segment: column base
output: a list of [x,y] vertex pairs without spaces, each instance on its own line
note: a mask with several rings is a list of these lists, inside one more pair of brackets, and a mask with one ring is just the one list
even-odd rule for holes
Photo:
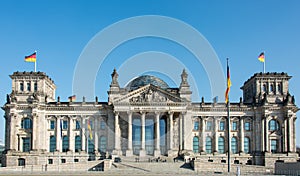
[[160,150],[154,150],[154,156],[157,157],[161,155],[161,154]]
[[139,155],[141,157],[145,157],[146,155],[146,151],[144,150],[140,150]]
[[121,156],[122,155],[122,151],[120,150],[116,150],[116,149],[112,151],[112,155],[116,155]]
[[168,156],[171,157],[177,157],[178,155],[178,151],[174,150],[168,150]]
[[126,150],[126,154],[124,155],[129,156],[133,156],[133,151],[131,150]]

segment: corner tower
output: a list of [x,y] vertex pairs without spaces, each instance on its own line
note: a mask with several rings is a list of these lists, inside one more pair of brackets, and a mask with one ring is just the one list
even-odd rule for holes
[[[2,108],[5,112],[4,119],[5,117],[5,148],[6,152],[22,151],[25,152],[43,150],[47,150],[41,146],[43,146],[43,139],[45,132],[46,127],[44,121],[45,105],[49,102],[55,101],[55,93],[56,87],[54,83],[45,73],[41,72],[14,72],[10,77],[12,80],[12,91],[7,97],[6,104]],[[12,163],[5,163],[9,165]]]
[[55,93],[56,87],[52,79],[48,77],[45,73],[41,72],[14,72],[10,77],[12,80],[12,91],[7,100],[7,101],[18,102],[30,102],[34,101],[43,102],[48,102],[55,101]]
[[291,102],[293,98],[290,96],[289,91],[289,81],[292,77],[290,76],[286,73],[271,73],[267,72],[269,73],[258,73],[254,74],[251,78],[247,80],[241,88],[243,91],[243,95],[244,103],[250,103],[259,104],[264,103],[279,104],[283,103],[288,100],[289,98]]

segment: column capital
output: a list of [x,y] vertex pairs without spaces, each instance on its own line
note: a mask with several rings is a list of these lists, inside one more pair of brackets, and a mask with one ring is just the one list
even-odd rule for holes
[[118,111],[114,111],[114,114],[115,116],[119,116],[119,112]]
[[127,111],[127,115],[132,115],[133,113],[133,111],[129,110]]
[[180,112],[181,115],[186,115],[188,113],[185,111]]
[[156,111],[155,110],[155,115],[158,115],[158,117],[161,113],[162,112]]
[[141,116],[144,117],[145,117],[146,113],[145,111],[140,111]]
[[175,113],[172,111],[168,111],[169,116],[170,115],[173,115]]

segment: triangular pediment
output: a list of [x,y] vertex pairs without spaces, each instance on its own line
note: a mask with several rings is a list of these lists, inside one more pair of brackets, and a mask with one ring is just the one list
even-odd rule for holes
[[165,90],[151,84],[148,84],[148,85],[141,87],[133,91],[129,92],[121,97],[114,100],[114,103],[164,103],[181,102],[185,102],[185,100],[184,100],[177,95],[171,93]]

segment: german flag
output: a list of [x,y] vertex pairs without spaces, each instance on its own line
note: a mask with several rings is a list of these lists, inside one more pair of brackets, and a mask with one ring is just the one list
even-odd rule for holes
[[258,59],[260,62],[265,62],[265,56],[263,51],[259,56]]
[[76,95],[72,95],[74,96],[70,96],[68,97],[69,101],[69,102],[73,102],[76,101]]
[[88,124],[87,125],[89,133],[90,140],[91,139],[93,139],[92,132],[91,123],[90,125],[90,120],[88,120]]
[[230,72],[229,66],[227,61],[227,88],[225,94],[225,103],[227,104],[229,101],[229,94],[231,85]]
[[25,56],[25,62],[36,62],[36,52],[34,52],[34,53],[28,56]]

